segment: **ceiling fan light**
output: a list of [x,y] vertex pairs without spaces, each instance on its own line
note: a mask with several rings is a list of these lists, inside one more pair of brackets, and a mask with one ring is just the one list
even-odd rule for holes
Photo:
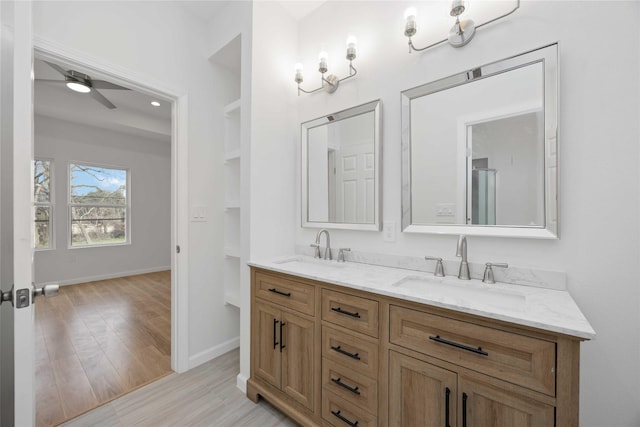
[[72,90],[81,93],[89,93],[91,90],[91,88],[83,83],[70,81],[66,83],[67,87]]
[[161,105],[160,102],[156,101],[151,101],[150,104],[155,107],[159,107]]

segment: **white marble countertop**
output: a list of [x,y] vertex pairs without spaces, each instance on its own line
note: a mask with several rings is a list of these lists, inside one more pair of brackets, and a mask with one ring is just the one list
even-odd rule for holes
[[321,260],[305,255],[293,255],[265,261],[249,261],[249,265],[279,272],[406,300],[449,309],[568,335],[585,339],[594,339],[595,332],[567,291],[503,283],[485,284],[478,280],[463,281],[454,276],[443,278],[436,278],[432,274],[418,271],[351,262],[339,263],[335,261]]

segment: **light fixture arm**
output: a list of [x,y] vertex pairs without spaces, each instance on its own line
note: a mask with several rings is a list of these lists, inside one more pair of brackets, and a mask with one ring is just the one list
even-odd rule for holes
[[[410,35],[405,34],[409,38],[408,42],[409,50],[409,54],[413,51],[423,51],[439,45],[448,41],[449,41],[449,37],[429,45],[421,48],[417,48],[413,43]],[[484,26],[499,20],[508,16],[514,13],[520,6],[520,0],[516,0],[514,8],[504,14],[476,26],[474,31]],[[457,15],[456,17],[456,24],[453,26],[458,26],[458,29],[462,31],[461,24]],[[470,41],[473,36],[471,35],[465,43],[461,44],[463,45]],[[415,26],[412,33],[415,34]],[[462,45],[455,46],[459,47]]]
[[321,73],[321,86],[313,90],[306,90],[300,87],[300,83],[298,83],[298,97],[302,91],[302,93],[311,94],[322,90],[326,90],[327,92],[332,93],[336,91],[339,85],[339,83],[343,81],[353,77],[357,74],[357,70],[353,65],[351,59],[349,62],[349,74],[346,76],[340,79],[335,75],[331,74],[325,78],[325,73]]

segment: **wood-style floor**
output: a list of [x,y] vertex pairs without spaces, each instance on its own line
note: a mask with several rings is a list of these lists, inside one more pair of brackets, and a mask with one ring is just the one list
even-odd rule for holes
[[171,331],[170,315],[171,305],[170,271],[167,271],[61,287],[58,297],[38,299],[35,304],[36,334],[35,371],[36,397],[36,426],[51,426],[63,422],[170,373]]
[[213,427],[271,427],[282,426],[291,427],[296,425],[262,399],[256,404],[249,400],[236,386],[236,376],[239,370],[239,353],[237,349],[182,374],[173,373],[168,376],[113,401],[99,408],[66,423],[64,427],[78,427],[93,426],[98,427],[117,426],[166,427],[171,426],[188,427],[192,426]]

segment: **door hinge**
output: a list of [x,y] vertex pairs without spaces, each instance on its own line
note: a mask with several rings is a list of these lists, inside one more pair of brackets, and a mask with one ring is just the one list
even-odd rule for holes
[[179,254],[181,250],[179,245],[176,245],[176,253]]

